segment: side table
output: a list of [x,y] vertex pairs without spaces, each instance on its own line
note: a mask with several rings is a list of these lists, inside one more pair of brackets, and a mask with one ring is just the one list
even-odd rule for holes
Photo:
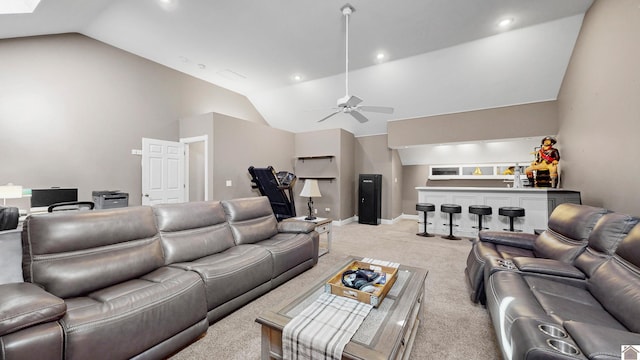
[[318,256],[322,256],[330,252],[332,239],[332,219],[328,218],[322,218],[318,217],[313,220],[305,220],[305,216],[298,217],[290,218],[290,219],[302,221],[312,222],[312,223],[316,224],[315,231],[321,235],[323,234],[327,234],[327,248],[320,248]]

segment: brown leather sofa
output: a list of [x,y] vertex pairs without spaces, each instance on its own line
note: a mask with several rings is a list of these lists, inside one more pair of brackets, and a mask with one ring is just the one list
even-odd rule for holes
[[302,222],[277,223],[267,198],[258,197],[217,202],[197,202],[91,211],[65,212],[30,216],[25,221],[22,234],[24,283],[0,284],[0,359],[157,359],[167,357],[202,336],[210,324],[278,285],[315,265],[318,260],[318,235],[313,224]]
[[[561,245],[546,248],[547,256],[530,256],[543,254],[524,240],[524,251],[518,255],[518,234],[505,234],[508,244],[500,242],[500,233],[489,234],[489,248],[504,246],[503,251],[489,254],[479,237],[474,243],[470,259],[485,253],[483,274],[487,309],[490,314],[504,359],[621,359],[621,345],[640,344],[640,240],[640,228],[638,218],[623,214],[605,213],[598,209],[582,205],[572,205],[552,214],[547,232],[553,233]],[[585,242],[559,236],[559,228],[577,237],[586,236]],[[583,228],[588,226],[597,218],[591,229]],[[526,240],[532,236],[521,234]],[[574,244],[574,249],[565,245]],[[474,259],[467,263],[476,264]],[[478,245],[485,250],[477,250]]]

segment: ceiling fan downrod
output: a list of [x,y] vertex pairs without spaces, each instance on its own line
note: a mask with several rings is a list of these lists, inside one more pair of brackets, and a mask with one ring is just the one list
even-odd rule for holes
[[346,37],[345,46],[345,98],[348,98],[349,94],[348,82],[349,60],[349,16],[356,10],[349,4],[345,4],[341,9],[342,14],[345,16],[346,34],[345,39]]

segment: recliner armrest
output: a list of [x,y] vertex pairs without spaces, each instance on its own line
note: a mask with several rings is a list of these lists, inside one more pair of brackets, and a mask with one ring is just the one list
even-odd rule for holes
[[487,242],[504,245],[526,249],[533,250],[534,246],[534,242],[538,235],[526,233],[505,232],[499,231],[479,231],[478,237],[480,241]]
[[285,233],[309,233],[315,230],[316,224],[311,222],[305,221],[291,220],[286,221],[278,222],[277,226],[278,232]]
[[572,265],[557,260],[538,258],[516,257],[511,260],[521,272],[530,273],[546,274],[550,275],[580,279],[585,279],[586,277],[584,273]]
[[640,334],[597,325],[573,321],[565,321],[563,324],[564,327],[586,357],[590,359],[594,358],[601,359],[619,359],[621,355],[621,346],[625,345],[640,344]]
[[2,336],[32,326],[43,323],[55,321],[61,318],[66,313],[66,305],[63,300],[47,292],[41,288],[31,283],[12,283],[0,285],[0,313],[2,316],[0,319],[0,336]]

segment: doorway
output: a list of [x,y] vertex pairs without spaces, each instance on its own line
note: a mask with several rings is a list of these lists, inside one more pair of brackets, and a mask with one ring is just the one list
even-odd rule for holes
[[185,153],[186,157],[185,166],[185,201],[205,201],[209,200],[209,190],[208,147],[208,135],[199,136],[179,139],[181,143],[185,144]]

